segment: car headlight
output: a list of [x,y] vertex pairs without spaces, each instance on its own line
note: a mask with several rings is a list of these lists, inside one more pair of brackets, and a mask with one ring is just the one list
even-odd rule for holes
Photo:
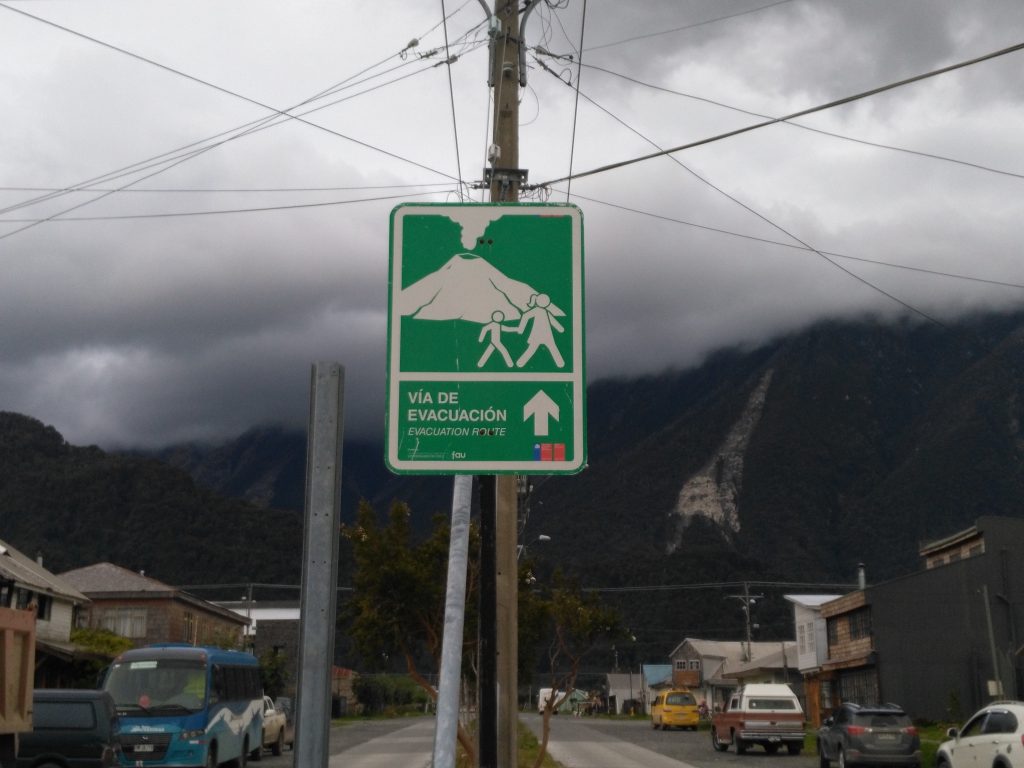
[[180,731],[179,738],[184,741],[189,741],[201,739],[205,734],[205,729],[199,729],[195,730]]

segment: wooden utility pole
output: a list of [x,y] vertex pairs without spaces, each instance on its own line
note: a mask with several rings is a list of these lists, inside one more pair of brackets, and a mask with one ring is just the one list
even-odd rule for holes
[[[518,660],[517,569],[516,556],[518,508],[515,477],[510,475],[496,476],[493,486],[484,483],[483,488],[494,488],[494,598],[495,606],[494,661],[495,691],[481,691],[481,696],[496,696],[496,733],[484,733],[484,729],[493,727],[481,720],[480,768],[513,768],[517,765],[518,689],[517,668]],[[493,90],[493,141],[489,152],[490,166],[490,200],[496,203],[518,203],[520,187],[525,178],[519,167],[518,124],[520,72],[520,29],[518,3],[514,0],[494,0],[494,15],[497,21],[493,31],[489,80]],[[494,742],[493,752],[487,743],[491,738]]]

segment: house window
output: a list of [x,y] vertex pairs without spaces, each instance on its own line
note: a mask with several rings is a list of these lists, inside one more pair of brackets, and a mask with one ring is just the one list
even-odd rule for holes
[[798,651],[801,656],[808,652],[807,641],[807,635],[806,626],[801,624],[797,627],[798,633]]
[[685,671],[687,667],[687,663],[686,660],[675,660],[675,669],[678,671]]
[[690,659],[689,662],[689,669],[693,671],[699,671],[701,668],[701,661],[698,659]]
[[195,615],[191,612],[186,612],[184,616],[184,622],[183,641],[195,645],[197,641],[197,623]]
[[851,640],[869,636],[871,631],[870,611],[865,607],[849,615],[849,627]]
[[839,679],[839,693],[841,700],[846,701],[873,703],[879,701],[877,678],[874,669],[866,669],[845,673]]
[[35,595],[36,602],[37,618],[40,620],[49,621],[51,618],[53,601],[51,596],[40,594]]
[[100,627],[123,637],[132,638],[143,638],[146,634],[146,608],[131,608],[123,607],[121,608],[108,608],[100,611],[98,623]]
[[838,643],[838,624],[837,619],[833,618],[827,619],[827,637],[830,648]]

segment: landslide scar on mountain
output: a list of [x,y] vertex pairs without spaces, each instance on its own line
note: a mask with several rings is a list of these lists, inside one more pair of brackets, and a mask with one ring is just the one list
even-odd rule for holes
[[676,505],[670,516],[675,518],[665,552],[670,555],[680,546],[685,531],[694,516],[702,516],[716,523],[727,536],[740,530],[738,499],[742,484],[745,451],[762,414],[774,370],[769,369],[764,374],[750,396],[744,410],[710,460],[695,474],[688,479],[680,491]]

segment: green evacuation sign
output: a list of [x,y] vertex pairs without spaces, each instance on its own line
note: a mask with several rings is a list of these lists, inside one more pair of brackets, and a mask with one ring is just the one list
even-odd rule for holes
[[391,211],[386,463],[396,473],[550,474],[579,472],[586,462],[582,214],[576,206],[557,204],[404,204]]

